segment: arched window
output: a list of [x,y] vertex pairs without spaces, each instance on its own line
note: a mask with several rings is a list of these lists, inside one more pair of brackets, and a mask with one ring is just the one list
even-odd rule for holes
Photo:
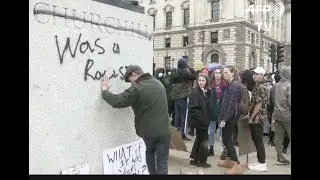
[[165,28],[167,29],[171,29],[172,25],[172,18],[173,16],[174,6],[173,6],[169,4],[167,5],[163,8],[163,10],[165,14]]
[[211,63],[219,63],[219,55],[216,53],[215,53],[211,55]]
[[219,17],[220,13],[220,0],[211,0],[211,19],[214,20],[218,20],[220,16]]
[[185,26],[189,24],[189,13],[190,15],[189,11],[190,13],[189,8],[189,1],[187,1],[189,0],[185,1],[181,4],[181,8],[183,12],[183,25]]

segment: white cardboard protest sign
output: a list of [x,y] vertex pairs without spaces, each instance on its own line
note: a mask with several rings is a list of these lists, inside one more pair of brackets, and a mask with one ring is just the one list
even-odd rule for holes
[[89,164],[87,163],[79,166],[75,166],[71,168],[64,170],[62,170],[61,174],[64,175],[68,175],[83,174],[89,174],[90,170],[89,168]]
[[132,174],[130,175],[139,174],[149,174],[146,162],[146,157],[145,153],[146,149],[143,139],[135,142],[123,145],[110,149],[107,150],[103,152],[103,162],[104,174]]

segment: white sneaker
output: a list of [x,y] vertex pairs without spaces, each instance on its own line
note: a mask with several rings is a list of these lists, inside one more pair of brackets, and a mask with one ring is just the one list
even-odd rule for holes
[[267,171],[267,167],[266,163],[252,163],[254,164],[249,164],[248,167],[250,170],[257,171]]

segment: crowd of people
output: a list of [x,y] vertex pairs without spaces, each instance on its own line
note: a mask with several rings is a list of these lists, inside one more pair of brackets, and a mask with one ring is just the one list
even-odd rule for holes
[[284,67],[275,74],[266,74],[266,70],[260,67],[239,72],[236,67],[229,65],[224,67],[220,65],[206,66],[201,70],[196,71],[190,67],[185,59],[181,58],[178,62],[177,68],[157,68],[152,74],[144,73],[140,67],[135,65],[129,66],[125,74],[125,81],[133,84],[121,94],[114,94],[109,91],[110,86],[109,79],[105,77],[101,79],[102,98],[113,107],[118,108],[132,107],[135,115],[135,126],[137,135],[144,140],[146,147],[146,160],[148,168],[150,174],[168,174],[168,163],[171,125],[179,131],[183,140],[188,141],[192,140],[187,136],[196,136],[190,156],[190,165],[206,168],[212,167],[207,161],[208,156],[215,156],[214,147],[217,135],[221,137],[223,151],[217,166],[227,168],[226,174],[240,174],[242,170],[235,147],[243,142],[237,141],[239,132],[238,125],[239,120],[248,122],[251,136],[247,139],[252,139],[257,153],[257,163],[249,164],[247,168],[257,171],[267,171],[266,154],[263,139],[265,135],[269,136],[269,145],[277,148],[277,165],[289,165],[290,161],[283,156],[291,138],[291,67]]
[[[189,141],[191,140],[185,135],[196,136],[190,157],[190,164],[200,167],[212,167],[207,162],[207,156],[214,156],[215,135],[218,135],[222,141],[223,151],[220,157],[221,161],[218,162],[218,166],[228,168],[227,174],[236,174],[241,172],[241,168],[235,148],[238,144],[238,122],[240,119],[247,118],[251,133],[251,138],[256,148],[258,162],[248,165],[248,169],[259,171],[267,171],[266,154],[263,140],[265,135],[269,137],[269,146],[276,147],[277,153],[277,165],[289,165],[290,161],[286,160],[282,153],[286,153],[291,137],[288,133],[289,127],[286,123],[291,122],[291,83],[290,75],[291,69],[288,67],[281,68],[280,72],[266,74],[266,70],[261,67],[250,69],[240,72],[233,66],[223,66],[216,64],[214,68],[205,67],[201,70],[197,71],[189,67],[187,63],[183,58],[178,61],[177,69],[161,68],[156,69],[154,75],[164,86],[167,90],[168,108],[168,112],[172,119],[171,124],[181,132],[182,140]],[[246,111],[242,113],[240,107],[243,99],[247,98]],[[278,97],[275,97],[275,89],[278,89]],[[278,126],[275,132],[275,126]],[[285,91],[281,90],[285,87]]]

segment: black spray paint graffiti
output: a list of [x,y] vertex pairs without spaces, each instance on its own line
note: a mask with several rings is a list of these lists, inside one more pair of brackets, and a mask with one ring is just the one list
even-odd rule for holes
[[[58,40],[58,36],[56,34],[55,37],[56,45],[59,57],[60,63],[61,64],[63,64],[65,53],[68,49],[72,58],[76,58],[75,57],[79,46],[79,52],[83,54],[87,52],[88,48],[90,52],[93,53],[97,50],[97,54],[100,55],[105,53],[106,52],[104,48],[100,45],[99,44],[100,38],[97,38],[94,42],[95,49],[90,43],[88,40],[83,42],[81,42],[81,40],[82,34],[80,33],[77,40],[76,44],[74,48],[72,48],[70,42],[70,38],[68,37],[66,41],[66,43],[61,53],[59,42]],[[114,43],[112,51],[117,54],[121,53],[120,52],[120,48],[119,44],[115,43]],[[80,47],[79,45],[80,42]]]
[[120,49],[119,44],[115,43],[113,45],[113,52],[116,54],[120,54]]
[[[90,54],[96,53],[99,55],[105,54],[106,50],[99,44],[100,38],[98,38],[94,41],[94,45],[91,45],[89,41],[88,40],[84,41],[81,41],[82,34],[79,34],[78,38],[76,43],[72,43],[72,44],[76,44],[75,47],[72,47],[70,42],[71,42],[70,38],[68,37],[65,44],[65,45],[62,51],[60,47],[57,34],[56,36],[55,34],[55,40],[58,53],[59,57],[59,61],[61,65],[63,64],[65,55],[66,52],[69,51],[71,57],[75,59],[78,50],[79,48],[80,53],[84,54],[87,52],[92,53]],[[88,77],[90,77],[94,80],[100,80],[100,78],[105,76],[106,74],[106,69],[102,72],[98,71],[92,74],[91,69],[94,64],[94,60],[90,59],[87,59],[87,61],[84,72],[84,80],[87,81]],[[128,68],[126,66],[122,66],[117,70],[113,70],[112,76],[108,76],[110,79],[118,77],[119,73],[121,74],[120,79],[123,80],[124,78],[124,72],[125,74],[124,68]],[[120,47],[118,43],[113,43],[113,47],[112,52],[116,54],[120,54]]]
[[[106,32],[110,34],[114,34],[116,30],[119,36],[119,31],[125,32],[125,35],[130,36],[127,32],[131,32],[131,37],[134,37],[134,34],[137,34],[137,38],[142,39],[143,36],[146,39],[151,40],[152,36],[151,30],[148,34],[148,26],[144,24],[144,30],[141,30],[142,28],[141,24],[134,22],[128,23],[129,21],[116,18],[112,17],[108,17],[103,20],[100,15],[95,13],[87,12],[82,11],[83,17],[81,18],[76,15],[77,10],[64,7],[60,7],[55,5],[51,5],[47,3],[43,2],[39,2],[34,5],[33,14],[35,17],[36,21],[42,24],[46,24],[49,23],[49,17],[52,15],[54,25],[57,17],[64,18],[65,22],[64,26],[67,26],[67,20],[73,21],[73,25],[78,29],[82,29],[85,24],[91,24],[91,30],[93,29],[93,25],[97,26],[100,32]],[[45,20],[39,19],[38,15],[50,15],[45,17]],[[75,22],[83,22],[82,27],[79,27]],[[59,9],[65,12],[60,14],[58,11]],[[91,17],[86,19],[87,14]],[[131,28],[128,27],[128,24],[131,24]],[[72,13],[72,15],[68,14]],[[113,30],[112,32],[109,30]],[[114,22],[111,24],[109,23]]]
[[[88,77],[90,77],[94,80],[99,80],[106,75],[106,70],[102,71],[104,72],[96,71],[94,74],[94,75],[90,72],[89,72],[92,67],[94,63],[95,62],[91,59],[88,59],[85,67],[84,78],[85,81],[87,81]],[[118,77],[119,73],[121,74],[120,79],[122,80],[124,79],[124,75],[125,71],[124,68],[126,69],[129,67],[127,66],[122,66],[117,70],[113,70],[111,75],[110,76],[106,76],[110,79]]]
[[114,164],[118,163],[121,166],[113,166],[119,169],[115,169],[122,174],[142,174],[144,173],[146,169],[146,165],[142,164],[142,154],[141,147],[142,143],[141,142],[138,144],[130,145],[126,147],[123,147],[109,154],[107,154],[108,162]]

